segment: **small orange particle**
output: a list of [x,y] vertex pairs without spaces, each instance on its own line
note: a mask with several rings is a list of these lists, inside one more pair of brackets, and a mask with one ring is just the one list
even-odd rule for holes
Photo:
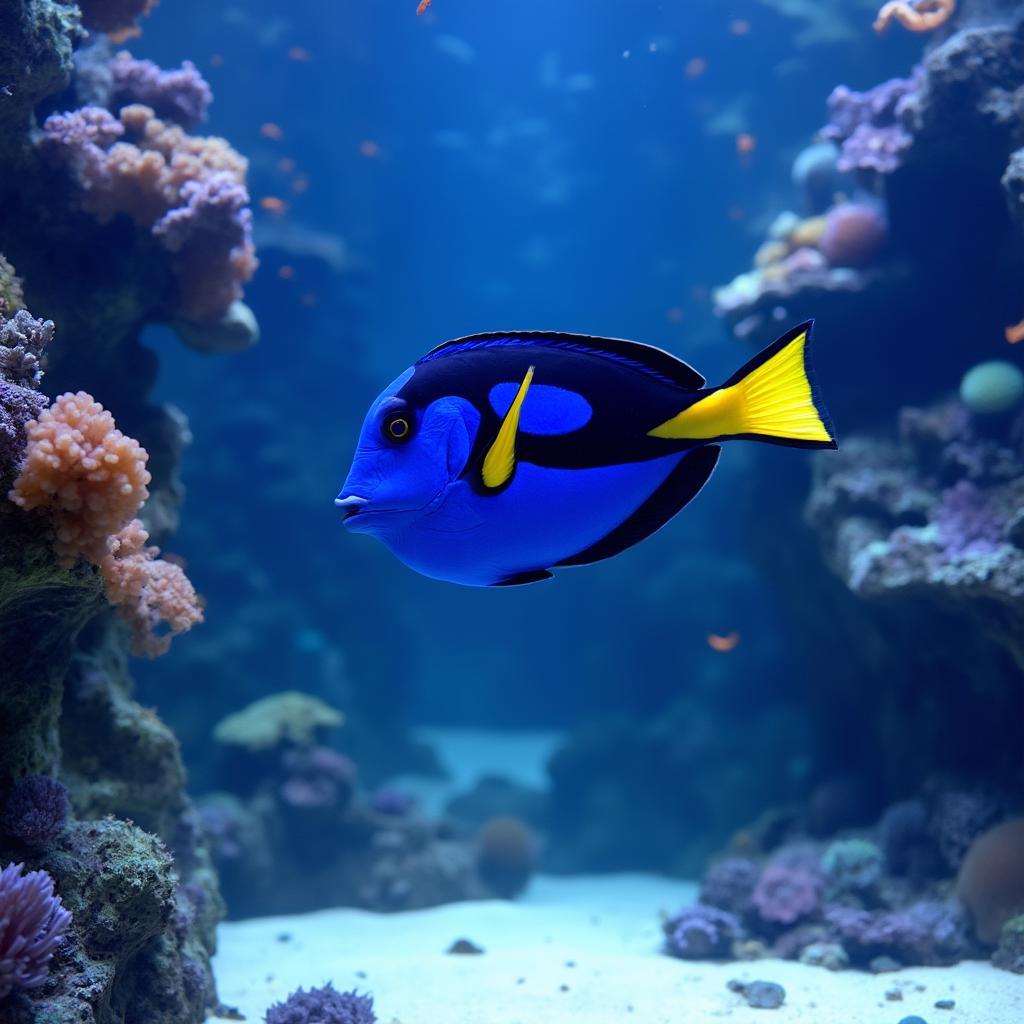
[[290,265],[282,265],[277,272],[279,277],[285,280],[292,280],[295,276],[295,268]]
[[416,12],[418,16],[423,14],[427,11],[431,4],[432,0],[420,0]]
[[732,651],[738,644],[740,640],[740,635],[736,630],[726,635],[720,635],[712,633],[707,635],[707,642],[710,648],[716,652],[725,653]]
[[305,175],[299,175],[291,182],[290,186],[293,193],[301,195],[308,191],[310,184],[310,179]]
[[1024,318],[1021,321],[1013,325],[1007,326],[1004,333],[1007,341],[1011,344],[1017,344],[1024,340]]
[[278,160],[277,165],[278,170],[283,174],[289,175],[295,172],[296,166],[296,162],[293,158],[283,157]]
[[210,56],[209,61],[209,65],[214,68],[219,68],[223,66],[225,62],[225,57],[221,54],[217,53]]
[[361,156],[371,159],[381,156],[381,148],[378,143],[371,139],[367,139],[360,142],[358,149]]
[[283,138],[283,130],[278,124],[271,122],[266,122],[260,125],[260,134],[264,137],[273,140],[279,140]]
[[733,35],[740,36],[744,36],[750,33],[751,29],[751,25],[749,21],[737,17],[730,22],[729,30]]
[[680,323],[684,318],[684,312],[680,306],[672,306],[666,312],[666,319],[671,323]]
[[748,133],[741,133],[736,136],[736,153],[742,157],[748,156],[754,152],[757,146],[757,142],[756,137]]
[[704,58],[698,57],[693,57],[687,63],[684,70],[684,74],[691,79],[695,79],[700,77],[707,71],[707,62]]
[[308,62],[312,60],[312,55],[308,50],[300,46],[293,46],[288,49],[287,54],[288,59],[297,62]]
[[287,205],[282,199],[272,196],[266,196],[260,199],[260,204],[261,208],[274,215],[281,216],[287,212]]

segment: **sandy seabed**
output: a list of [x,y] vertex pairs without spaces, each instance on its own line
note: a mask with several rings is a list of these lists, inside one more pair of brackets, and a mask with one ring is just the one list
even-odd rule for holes
[[[719,964],[677,961],[660,954],[659,914],[695,899],[693,884],[643,875],[564,878],[538,877],[520,901],[454,904],[429,910],[384,915],[346,909],[223,924],[214,966],[222,1002],[238,1008],[249,1021],[261,1022],[266,1008],[295,989],[331,982],[338,988],[373,992],[380,1024],[686,1024],[723,1019],[733,1024],[898,1024],[905,1016],[918,1015],[931,1024],[1022,1024],[1024,1020],[1024,977],[1001,971],[984,962],[966,962],[951,968],[913,968],[878,976],[853,971],[833,972],[780,960]],[[779,1010],[753,1010],[726,987],[730,979],[774,981],[786,989],[786,1002]],[[451,955],[444,952],[458,938],[466,938],[486,950],[482,955]],[[935,1009],[936,1000],[955,1000],[953,1010]],[[886,992],[899,991],[903,1000],[887,1001]]]

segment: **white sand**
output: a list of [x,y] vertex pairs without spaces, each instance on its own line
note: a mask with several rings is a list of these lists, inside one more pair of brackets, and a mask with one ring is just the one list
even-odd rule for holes
[[[915,968],[879,977],[852,971],[836,973],[778,960],[723,965],[682,962],[660,955],[657,913],[693,900],[693,885],[646,876],[621,875],[601,878],[537,879],[522,901],[461,904],[387,916],[346,909],[226,924],[220,929],[220,949],[214,965],[223,1002],[238,1007],[250,1021],[261,1021],[266,1007],[296,989],[332,981],[336,987],[373,991],[381,1024],[688,1024],[725,1018],[732,1024],[893,1024],[914,1013],[934,1024],[1022,1024],[1024,1020],[1024,979],[976,961],[942,969]],[[750,1009],[725,986],[732,977],[776,981],[788,991],[785,1007],[774,1011]],[[462,936],[486,948],[483,956],[445,956],[445,948]],[[953,1011],[934,1010],[935,1000],[956,999]],[[901,989],[903,1002],[886,1002],[886,990]]]

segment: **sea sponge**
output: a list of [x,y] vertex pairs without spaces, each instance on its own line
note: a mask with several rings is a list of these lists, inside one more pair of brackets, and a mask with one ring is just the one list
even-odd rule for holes
[[956,892],[971,914],[978,939],[990,945],[998,943],[1003,925],[1013,917],[1024,912],[1024,817],[1005,822],[985,833],[972,844],[961,866],[957,881]]
[[339,726],[345,721],[342,713],[331,707],[317,697],[297,691],[284,691],[258,700],[221,720],[214,729],[214,738],[224,745],[241,747],[253,752],[268,750],[285,743],[305,748],[313,747],[317,729]]
[[513,816],[499,816],[491,819],[482,826],[478,839],[477,870],[482,880],[503,898],[513,898],[525,888],[535,867],[537,855],[537,842],[531,831],[523,821]]
[[0,872],[0,1000],[4,999],[14,987],[33,988],[43,984],[49,971],[49,963],[71,921],[71,913],[63,907],[60,897],[55,895],[53,879],[46,871],[32,871],[22,875],[23,865],[11,863]]
[[55,549],[62,564],[69,567],[82,555],[96,565],[107,555],[107,540],[133,518],[149,494],[147,487],[151,478],[146,466],[148,455],[139,443],[118,430],[111,414],[85,392],[63,394],[36,420],[25,425],[28,439],[25,460],[9,496],[14,503],[27,510],[46,508],[52,513],[56,532]]
[[864,202],[839,203],[826,214],[824,229],[820,237],[819,247],[829,264],[834,267],[863,267],[872,261],[885,242],[888,231],[886,223],[879,208],[875,204]]
[[1011,411],[1024,401],[1024,373],[1016,364],[1003,360],[991,360],[977,364],[964,375],[960,387],[960,397],[969,410],[976,415],[1000,415]]

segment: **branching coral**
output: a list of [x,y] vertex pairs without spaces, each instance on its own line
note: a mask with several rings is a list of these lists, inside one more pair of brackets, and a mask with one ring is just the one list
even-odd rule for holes
[[26,309],[18,309],[10,319],[5,318],[5,300],[0,295],[0,376],[12,383],[36,387],[41,383],[43,373],[41,365],[43,354],[54,335],[55,328],[53,322],[37,320]]
[[180,69],[164,70],[150,60],[138,60],[126,51],[120,51],[109,61],[109,68],[111,89],[110,102],[116,108],[129,104],[143,104],[151,108],[157,117],[168,119],[188,129],[204,121],[213,98],[212,92],[208,84],[191,61],[184,61]]
[[135,519],[107,541],[107,553],[98,564],[107,582],[106,592],[108,599],[132,628],[133,650],[148,657],[158,657],[167,651],[173,638],[189,630],[204,618],[198,597],[182,566],[158,557],[159,548],[148,545],[148,534],[140,521]]
[[891,0],[883,5],[874,24],[875,32],[885,33],[893,19],[908,30],[916,32],[930,32],[946,23],[955,11],[956,5],[955,0]]
[[80,556],[99,567],[106,581],[107,596],[132,628],[135,652],[154,657],[166,651],[172,638],[203,619],[198,600],[181,567],[156,557],[159,549],[147,547],[148,535],[135,515],[148,496],[147,452],[135,440],[118,430],[112,416],[86,392],[61,395],[50,408],[25,426],[28,439],[24,463],[8,497],[25,510],[48,509],[54,517],[56,551],[63,565],[71,566]]
[[190,136],[181,127],[161,121],[150,107],[134,103],[123,108],[118,119],[98,106],[50,116],[44,124],[40,147],[75,170],[83,190],[82,205],[104,223],[123,213],[141,227],[149,228],[171,254],[178,283],[176,314],[194,321],[217,321],[240,295],[242,286],[252,275],[256,267],[248,193],[245,186],[247,163],[223,138]]
[[71,913],[64,908],[59,897],[54,894],[53,879],[44,871],[33,871],[23,875],[23,865],[11,863],[0,872],[0,999],[6,997],[14,987],[29,988],[40,986],[47,977],[50,961],[71,922]]
[[39,418],[27,426],[28,440],[25,461],[9,498],[25,510],[45,508],[52,512],[56,533],[55,547],[62,564],[71,565],[81,556],[98,565],[107,555],[107,540],[132,519],[148,496],[149,473],[146,466],[148,455],[138,442],[119,431],[111,414],[84,392],[61,395]]

